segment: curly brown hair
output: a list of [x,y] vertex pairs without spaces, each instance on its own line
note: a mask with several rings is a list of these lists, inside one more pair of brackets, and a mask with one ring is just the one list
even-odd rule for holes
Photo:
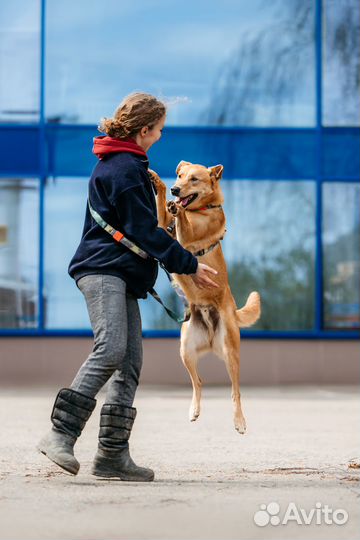
[[97,129],[101,132],[105,133],[109,136],[121,139],[135,136],[142,128],[146,126],[152,129],[157,122],[166,114],[166,108],[165,104],[150,94],[135,92],[125,97],[115,111],[113,118],[102,118]]

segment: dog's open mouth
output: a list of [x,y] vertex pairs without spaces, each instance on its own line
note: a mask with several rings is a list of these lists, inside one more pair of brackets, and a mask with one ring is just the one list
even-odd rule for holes
[[176,199],[176,202],[184,207],[186,207],[190,204],[197,198],[198,194],[199,193],[194,193],[192,194],[191,194],[186,197],[180,198],[180,197]]

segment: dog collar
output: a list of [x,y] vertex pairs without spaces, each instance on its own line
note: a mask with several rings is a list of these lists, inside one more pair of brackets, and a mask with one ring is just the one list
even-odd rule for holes
[[185,208],[185,210],[190,211],[203,211],[207,209],[216,208],[222,208],[222,205],[215,205],[209,204],[199,208],[188,208],[190,209]]

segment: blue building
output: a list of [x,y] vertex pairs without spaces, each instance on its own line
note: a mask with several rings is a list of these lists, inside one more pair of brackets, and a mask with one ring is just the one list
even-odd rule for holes
[[[14,0],[0,5],[0,335],[5,336],[92,336],[84,301],[66,269],[80,239],[86,203],[87,183],[96,160],[90,151],[100,117],[111,115],[123,96],[137,89],[155,94],[168,102],[168,118],[161,142],[150,151],[151,166],[171,186],[180,159],[207,165],[224,164],[223,186],[228,232],[223,242],[233,293],[240,307],[252,289],[261,292],[264,313],[256,327],[242,333],[251,338],[360,339],[359,219],[360,209],[359,158],[360,126],[359,87],[359,2],[355,0],[232,0],[208,2],[197,0],[191,3],[191,12],[180,3],[142,1],[131,3],[109,0],[105,3],[88,1]],[[175,325],[151,298],[141,302],[144,337],[168,337],[180,335]],[[160,293],[170,305],[177,302],[163,276],[157,285]]]

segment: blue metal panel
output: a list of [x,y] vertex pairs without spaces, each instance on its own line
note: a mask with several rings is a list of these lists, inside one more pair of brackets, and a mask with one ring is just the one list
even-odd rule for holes
[[8,173],[16,172],[18,176],[39,175],[40,167],[40,142],[39,135],[40,131],[38,126],[30,125],[23,126],[0,124],[0,173],[4,176]]
[[323,155],[322,164],[322,175],[326,180],[333,179],[342,179],[349,177],[360,179],[360,128],[324,128],[322,131]]
[[[345,331],[342,330],[336,331],[260,331],[241,331],[241,339],[286,339],[297,340],[301,339],[310,340],[320,339],[343,340],[360,340],[360,331]],[[70,329],[56,330],[32,330],[0,329],[0,337],[6,338],[7,337],[74,337],[84,338],[85,337],[93,337],[93,333],[89,330],[74,330]],[[166,330],[162,331],[156,330],[148,330],[143,332],[143,337],[147,339],[162,338],[180,338],[180,330]]]
[[316,154],[314,130],[308,129],[289,129],[263,128],[251,129],[235,128],[231,129],[221,128],[168,128],[164,133],[163,140],[150,151],[152,163],[162,176],[174,176],[175,168],[180,159],[210,166],[220,163],[224,166],[224,177],[229,178],[276,178],[280,179],[299,178],[314,178],[315,174]]
[[45,267],[44,262],[44,204],[45,192],[44,192],[47,174],[46,168],[47,164],[45,132],[45,47],[46,17],[46,0],[41,0],[41,11],[40,40],[41,44],[40,48],[41,52],[40,69],[40,102],[39,106],[40,112],[40,132],[39,136],[40,140],[39,149],[40,174],[39,205],[39,267],[38,290],[38,328],[44,329],[44,299],[43,295],[44,279],[44,271]]
[[[163,177],[174,177],[176,166],[181,159],[197,163],[209,165],[220,163],[224,165],[226,178],[279,179],[299,178],[304,179],[314,179],[316,172],[316,134],[314,129],[294,129],[260,128],[256,129],[192,127],[168,127],[164,131],[162,140],[150,150],[149,155],[152,167]],[[89,176],[96,160],[92,153],[92,138],[99,134],[94,126],[73,126],[51,125],[47,127],[48,150],[49,160],[48,168],[50,176]]]
[[48,150],[48,176],[90,176],[92,169],[96,163],[97,159],[92,153],[92,141],[94,136],[100,135],[95,126],[66,126],[47,124],[46,135]]
[[[308,179],[323,178],[327,180],[355,180],[359,178],[360,164],[359,152],[360,140],[360,130],[356,128],[283,129],[285,128],[227,128],[169,127],[165,129],[162,141],[152,148],[149,153],[151,165],[162,177],[174,177],[176,165],[182,159],[209,165],[219,163],[224,165],[226,178],[231,179]],[[96,158],[92,153],[92,138],[99,134],[95,126],[82,126],[44,125],[45,133],[41,123],[36,126],[30,125],[0,125],[0,142],[1,146],[0,167],[0,175],[12,175],[89,176],[96,162]]]
[[322,143],[322,0],[317,0],[316,6],[315,37],[315,45],[316,89],[316,136],[317,154],[316,183],[316,243],[315,266],[315,331],[320,332],[323,327],[323,257],[322,234],[322,194],[321,175],[323,150]]

